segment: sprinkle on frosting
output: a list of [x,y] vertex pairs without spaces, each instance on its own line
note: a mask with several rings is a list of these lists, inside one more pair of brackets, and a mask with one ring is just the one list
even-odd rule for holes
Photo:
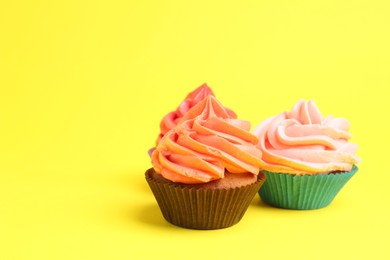
[[349,122],[343,118],[334,118],[331,116],[323,117],[313,101],[300,100],[292,109],[290,112],[284,112],[276,116],[267,119],[260,124],[254,129],[254,133],[259,139],[257,146],[262,151],[262,160],[266,163],[265,170],[276,172],[280,172],[298,174],[311,174],[338,171],[351,171],[352,165],[361,161],[355,154],[357,150],[357,145],[348,142],[352,135],[348,132],[349,126]]
[[203,183],[223,178],[226,170],[232,173],[244,173],[248,172],[257,175],[262,165],[261,157],[261,153],[255,146],[258,142],[258,138],[249,132],[250,127],[250,123],[246,121],[237,119],[225,108],[220,104],[214,96],[209,95],[194,106],[185,114],[177,125],[163,136],[152,154],[152,161],[155,171],[170,181],[190,184]]

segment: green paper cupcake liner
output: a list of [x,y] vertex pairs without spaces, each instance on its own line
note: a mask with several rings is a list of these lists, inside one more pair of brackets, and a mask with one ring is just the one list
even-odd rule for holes
[[226,228],[238,223],[242,218],[252,200],[265,180],[265,175],[260,173],[257,181],[252,184],[241,187],[226,189],[211,189],[203,188],[187,187],[173,183],[163,182],[158,181],[152,178],[153,169],[149,169],[146,173],[146,179],[155,197],[164,218],[169,222],[177,226],[193,229],[200,229],[205,230]]
[[299,209],[303,210],[308,209],[317,209],[326,207],[330,204],[341,189],[358,170],[358,167],[354,165],[351,171],[347,172],[328,173],[308,175],[296,175],[263,171],[265,173],[267,180],[259,191],[259,195],[264,202],[272,206],[288,209]]

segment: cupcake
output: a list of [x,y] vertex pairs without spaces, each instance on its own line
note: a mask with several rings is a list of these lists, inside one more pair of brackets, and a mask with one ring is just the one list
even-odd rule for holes
[[257,146],[262,151],[262,159],[265,163],[263,171],[268,179],[258,192],[264,202],[272,206],[289,209],[316,209],[325,207],[330,204],[340,190],[358,170],[357,163],[361,161],[356,155],[357,145],[349,142],[351,135],[348,131],[350,124],[345,118],[323,117],[313,101],[300,100],[291,110],[265,120],[254,129],[254,133],[259,139]]
[[239,222],[265,179],[265,175],[259,172],[262,164],[260,150],[255,147],[258,142],[258,138],[249,132],[250,126],[249,122],[237,119],[212,95],[208,95],[185,113],[176,123],[175,127],[164,134],[152,154],[151,159],[153,167],[146,171],[146,179],[155,197],[164,218],[169,222],[177,226],[194,229],[217,229],[229,227]]

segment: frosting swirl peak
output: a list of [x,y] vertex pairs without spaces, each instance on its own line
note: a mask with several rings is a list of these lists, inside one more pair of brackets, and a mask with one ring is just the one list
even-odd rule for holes
[[[215,96],[213,92],[209,86],[205,83],[200,86],[193,91],[189,93],[186,97],[180,104],[176,110],[170,112],[164,116],[160,123],[160,133],[156,141],[157,145],[160,140],[168,131],[172,129],[178,124],[181,119],[190,109],[201,101],[205,98],[210,95]],[[236,114],[230,109],[225,109],[231,117],[236,118]]]

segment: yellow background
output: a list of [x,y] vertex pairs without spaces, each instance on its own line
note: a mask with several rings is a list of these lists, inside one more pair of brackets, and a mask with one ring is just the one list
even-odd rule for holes
[[[388,171],[390,59],[390,5],[388,1],[370,0],[284,0],[260,1],[120,1],[0,1],[0,259],[233,259],[389,259],[389,175]],[[251,121],[253,126],[268,117],[290,108],[299,98],[314,99],[323,114],[349,118],[354,141],[360,145],[358,155],[363,159],[359,171],[344,188],[328,208],[312,211],[289,211],[268,207],[256,196],[241,222],[228,229],[212,231],[196,231],[175,227],[164,221],[144,178],[144,171],[151,166],[147,151],[154,144],[161,116],[176,108],[185,95],[206,81],[222,103],[236,111],[240,118]]]

